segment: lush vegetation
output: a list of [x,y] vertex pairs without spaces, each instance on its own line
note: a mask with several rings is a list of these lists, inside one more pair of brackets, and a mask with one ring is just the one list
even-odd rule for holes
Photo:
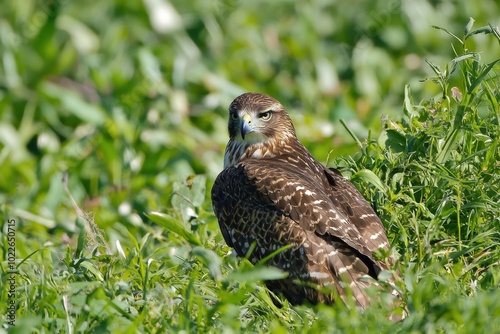
[[[358,4],[330,1],[183,1],[149,0],[142,2],[116,1],[28,0],[2,3],[0,24],[0,160],[1,291],[0,296],[1,332],[17,333],[136,332],[309,332],[492,333],[500,331],[500,78],[500,32],[495,25],[500,6],[495,1],[469,2],[414,1],[392,2],[358,0]],[[399,324],[388,321],[389,307],[379,302],[361,314],[350,305],[275,307],[261,280],[281,277],[283,273],[236,258],[223,241],[210,205],[209,190],[221,167],[226,135],[226,108],[232,98],[245,91],[261,91],[274,96],[289,108],[300,138],[318,159],[341,170],[371,201],[384,222],[396,253],[402,280],[397,283],[411,314]],[[9,268],[9,225],[15,221],[15,274]],[[9,326],[10,286],[15,286],[16,326]]]

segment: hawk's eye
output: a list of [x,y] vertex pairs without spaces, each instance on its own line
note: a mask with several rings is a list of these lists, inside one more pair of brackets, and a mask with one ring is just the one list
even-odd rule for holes
[[272,114],[272,111],[270,110],[265,112],[259,113],[258,118],[264,120],[262,121],[267,121],[271,118]]
[[238,114],[236,113],[230,113],[231,120],[235,121],[238,120]]

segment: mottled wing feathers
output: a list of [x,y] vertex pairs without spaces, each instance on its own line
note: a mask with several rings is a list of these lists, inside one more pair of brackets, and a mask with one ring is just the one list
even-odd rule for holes
[[339,171],[330,168],[325,170],[325,174],[331,186],[329,189],[329,197],[340,205],[348,215],[350,222],[356,226],[362,237],[368,249],[373,252],[379,249],[389,249],[389,244],[386,236],[384,227],[378,216],[356,187],[341,175]]
[[343,177],[327,169],[314,160],[310,161],[321,173],[313,173],[309,164],[299,168],[280,159],[247,159],[236,166],[225,169],[216,179],[212,192],[214,207],[225,240],[241,256],[246,256],[252,241],[257,244],[251,259],[254,263],[281,247],[289,244],[294,247],[291,251],[282,253],[273,259],[270,264],[289,272],[291,276],[285,280],[267,283],[269,287],[273,286],[273,291],[281,293],[292,303],[301,303],[304,298],[311,302],[333,302],[335,294],[320,294],[316,288],[304,286],[298,288],[302,293],[291,290],[293,280],[306,281],[336,289],[341,298],[345,298],[345,292],[341,282],[348,282],[353,295],[360,306],[365,307],[369,301],[365,289],[370,284],[358,279],[364,276],[376,277],[380,269],[380,264],[372,258],[372,251],[378,248],[375,243],[379,238],[366,242],[362,232],[378,230],[385,247],[387,246],[384,232],[378,217],[373,217],[374,211],[354,187]]
[[[339,238],[325,233],[320,235],[310,223],[310,219],[323,219],[321,215],[316,214],[317,209],[303,204],[311,201],[306,194],[305,186],[309,186],[311,181],[297,177],[297,172],[287,168],[276,170],[271,168],[266,174],[259,168],[262,164],[248,160],[235,167],[228,168],[219,174],[212,190],[212,198],[215,212],[220,224],[221,231],[228,245],[234,248],[239,256],[250,256],[251,262],[256,263],[276,250],[286,245],[292,245],[292,248],[273,257],[268,264],[279,268],[289,273],[288,277],[282,280],[266,282],[269,288],[277,294],[282,294],[293,304],[300,304],[306,300],[312,303],[333,303],[337,295],[344,299],[346,295],[343,281],[347,281],[358,305],[365,307],[369,300],[364,289],[368,284],[358,279],[374,271],[360,258],[361,254]],[[287,186],[280,186],[278,180],[282,177],[288,177],[286,184],[305,188],[290,192],[289,202],[282,199],[287,191]],[[273,182],[265,186],[266,180],[264,175],[274,174]],[[252,254],[248,254],[252,243],[256,244]],[[317,286],[321,288],[331,293],[319,293]],[[366,256],[365,262],[372,263]]]
[[[370,258],[374,249],[368,246],[357,225],[352,222],[353,215],[349,215],[350,210],[361,210],[354,215],[370,214],[374,212],[360,194],[356,197],[354,192],[350,195],[342,195],[343,190],[340,185],[336,186],[331,184],[325,174],[328,170],[316,161],[312,160],[300,168],[281,159],[248,159],[243,163],[249,177],[253,179],[260,193],[266,195],[277,209],[300,225],[303,229],[313,231],[321,235],[325,234],[338,238],[360,253]],[[364,218],[368,221],[370,217],[366,216],[360,219],[360,227],[364,228]],[[351,184],[346,180],[341,178],[336,182]],[[336,174],[331,177],[338,177]]]

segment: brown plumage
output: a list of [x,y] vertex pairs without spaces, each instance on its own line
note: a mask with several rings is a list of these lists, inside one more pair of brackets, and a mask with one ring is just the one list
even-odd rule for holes
[[[225,152],[224,169],[217,177],[212,190],[212,202],[225,241],[241,256],[247,256],[254,243],[255,247],[249,257],[250,261],[255,264],[278,249],[288,245],[292,246],[270,259],[267,264],[289,272],[286,279],[265,282],[270,290],[285,297],[293,304],[300,304],[306,301],[314,304],[319,302],[333,303],[336,295],[345,300],[348,285],[358,306],[365,308],[370,301],[365,289],[375,281],[381,269],[388,269],[386,263],[375,259],[373,253],[379,249],[388,250],[389,244],[381,221],[357,189],[337,171],[327,168],[314,159],[296,137],[294,126],[284,108],[277,100],[259,93],[246,93],[236,98],[229,107],[229,141]],[[389,257],[389,264],[393,264],[393,259]],[[372,277],[367,281],[361,277]]]

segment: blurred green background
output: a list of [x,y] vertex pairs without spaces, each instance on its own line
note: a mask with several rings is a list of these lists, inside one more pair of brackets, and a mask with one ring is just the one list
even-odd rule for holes
[[[20,259],[29,253],[30,239],[61,241],[76,230],[76,214],[61,182],[63,173],[69,173],[69,187],[77,202],[94,215],[97,225],[105,230],[111,239],[125,227],[132,231],[148,221],[144,212],[168,210],[176,184],[192,174],[206,174],[208,190],[221,167],[226,140],[226,108],[233,98],[246,91],[258,91],[274,96],[287,107],[297,128],[299,137],[320,161],[325,162],[333,149],[332,157],[354,154],[358,149],[354,141],[338,121],[342,118],[358,137],[366,138],[369,131],[380,132],[382,114],[396,119],[401,116],[405,84],[410,84],[414,101],[440,96],[439,87],[430,81],[418,82],[433,74],[425,58],[441,66],[453,58],[453,47],[461,47],[452,37],[431,27],[438,24],[460,36],[470,17],[475,18],[477,27],[498,23],[499,5],[497,1],[381,1],[366,0],[338,1],[313,0],[307,1],[186,1],[146,0],[142,1],[4,0],[0,9],[0,202],[9,215],[20,219]],[[498,42],[486,36],[478,36],[467,43],[493,56],[500,54]],[[210,203],[206,201],[206,211],[210,212]]]

